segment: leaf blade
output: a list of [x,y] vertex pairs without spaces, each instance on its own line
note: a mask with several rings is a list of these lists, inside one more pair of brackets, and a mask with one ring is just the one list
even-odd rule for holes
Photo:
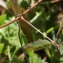
[[47,40],[44,40],[40,39],[38,40],[28,44],[25,46],[23,47],[28,50],[33,50],[31,51],[35,50],[33,51],[45,48],[52,44],[52,43]]

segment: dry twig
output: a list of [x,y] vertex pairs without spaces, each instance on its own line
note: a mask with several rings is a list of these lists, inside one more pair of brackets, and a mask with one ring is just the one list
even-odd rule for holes
[[[38,2],[37,2],[31,7],[30,7],[22,13],[23,14],[21,15],[26,14],[32,9],[38,5],[42,0],[38,0]],[[13,20],[7,23],[2,25],[1,27],[0,25],[0,29],[7,26],[11,24],[19,19],[19,17],[18,17]]]
[[17,16],[15,19],[1,26],[0,25],[0,29],[9,25],[13,23],[14,22],[18,21],[18,19],[20,19],[27,23],[29,25],[37,31],[46,38],[53,43],[57,45],[59,44],[57,44],[52,40],[43,33],[30,23],[25,19],[24,19],[23,15],[27,14],[30,10],[37,6],[42,0],[38,0],[38,2],[37,2],[31,7],[30,7],[22,13],[22,15]]

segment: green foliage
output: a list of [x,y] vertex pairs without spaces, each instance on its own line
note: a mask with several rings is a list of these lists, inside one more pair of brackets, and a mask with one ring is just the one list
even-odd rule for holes
[[4,45],[4,43],[1,43],[0,46],[0,53],[1,55]]
[[28,44],[24,47],[26,49],[34,51],[33,50],[35,51],[36,50],[47,48],[51,45],[51,44],[52,43],[47,40],[42,40],[40,39],[38,40]]
[[60,54],[63,55],[63,46],[62,46],[58,49],[60,50]]
[[[26,61],[29,61],[29,63],[61,63],[63,60],[63,44],[60,42],[63,42],[63,29],[59,36],[57,42],[57,43],[61,45],[57,50],[56,46],[53,44],[52,46],[52,43],[48,40],[44,38],[41,34],[32,28],[31,29],[33,41],[28,42],[28,40],[26,36],[22,30],[21,28],[19,36],[21,37],[19,39],[18,34],[18,29],[19,31],[18,23],[13,23],[1,29],[0,30],[0,57],[1,55],[0,59],[3,59],[4,56],[5,59],[3,60],[7,63],[26,63]],[[45,32],[47,36],[51,38],[53,40],[57,39],[55,37],[57,30],[57,28],[61,26],[62,25],[58,24],[56,26],[55,21],[55,13],[53,5],[55,4],[48,3],[44,3],[45,1],[42,4],[42,2],[39,4],[28,13],[27,13],[30,24],[31,23],[42,32]],[[14,19],[15,19],[14,14],[15,13],[12,9],[11,4],[9,1],[9,0],[6,1],[8,9],[5,7],[6,6],[4,3],[4,6],[2,5],[5,9],[6,9],[4,14],[0,16],[0,25],[4,25],[3,24],[8,22]],[[21,5],[19,6],[21,6],[25,9],[28,9],[28,7],[34,5],[37,0],[18,0],[18,5],[15,6]],[[24,56],[22,56],[22,53],[24,53]],[[27,58],[29,60],[26,60],[26,56]],[[16,12],[18,10],[17,8]],[[25,18],[26,20],[28,19],[26,18]],[[27,30],[28,32],[30,31],[28,30]],[[22,58],[25,57],[24,59]],[[21,43],[20,41],[21,39]],[[59,48],[59,52],[58,50]]]
[[0,25],[4,24],[6,19],[6,14],[2,15],[0,17]]
[[63,55],[63,42],[62,42],[60,47],[59,48],[60,54]]
[[[0,30],[1,42],[4,42],[4,44],[7,40],[9,44],[20,47],[20,44],[18,38],[18,34],[16,33],[18,33],[17,29],[18,31],[16,24],[14,24],[16,23],[12,24]],[[4,40],[1,39],[5,38],[4,39]],[[7,20],[7,22],[8,22],[8,21]],[[5,32],[6,32],[6,33],[5,34]],[[14,38],[14,36],[15,36],[15,37]],[[5,42],[5,40],[6,40],[6,41]]]
[[17,56],[14,55],[13,62],[18,63],[25,63],[23,61],[19,60]]
[[31,56],[29,58],[29,63],[48,63],[43,59],[42,59],[36,54],[30,51],[29,51]]

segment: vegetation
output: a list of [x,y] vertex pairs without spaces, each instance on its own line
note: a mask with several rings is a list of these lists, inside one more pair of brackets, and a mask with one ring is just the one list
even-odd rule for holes
[[63,1],[57,0],[1,0],[0,3],[0,63],[63,63],[63,29],[62,31],[63,25],[62,21],[63,17],[63,12],[62,14],[63,8],[62,3]]

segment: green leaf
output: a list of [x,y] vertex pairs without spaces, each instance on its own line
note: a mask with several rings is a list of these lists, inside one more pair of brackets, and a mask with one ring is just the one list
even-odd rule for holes
[[[18,31],[18,26],[17,28],[16,23],[14,23],[4,28],[0,29],[0,35],[2,38],[0,38],[1,42],[3,42],[7,44],[12,44],[10,45],[15,46],[20,47],[20,43],[18,37],[18,33],[17,35]],[[8,22],[14,18],[15,17],[11,17],[9,21],[8,19],[7,22]],[[2,39],[3,38],[7,41],[2,40]]]
[[33,51],[41,49],[48,47],[50,46],[48,45],[52,45],[50,44],[52,43],[47,40],[44,40],[40,39],[38,40],[28,44],[25,46],[24,47],[25,49]]
[[8,51],[8,55],[9,61],[12,61],[10,50],[10,46],[8,45],[7,47]]
[[44,60],[46,59],[41,59],[38,55],[31,51],[28,51],[32,54],[30,55],[29,53],[29,63],[48,63]]
[[60,54],[63,55],[63,47],[62,44],[59,48]]
[[36,19],[40,17],[39,16],[43,13],[41,12],[36,12],[36,14],[33,19],[30,20],[31,24],[32,23],[36,20],[38,20]]
[[62,56],[63,54],[63,43],[62,41],[60,48],[59,46],[59,51]]
[[2,25],[6,19],[6,14],[2,15],[0,17],[0,25]]
[[4,43],[1,43],[0,46],[0,53],[1,55],[4,45]]

